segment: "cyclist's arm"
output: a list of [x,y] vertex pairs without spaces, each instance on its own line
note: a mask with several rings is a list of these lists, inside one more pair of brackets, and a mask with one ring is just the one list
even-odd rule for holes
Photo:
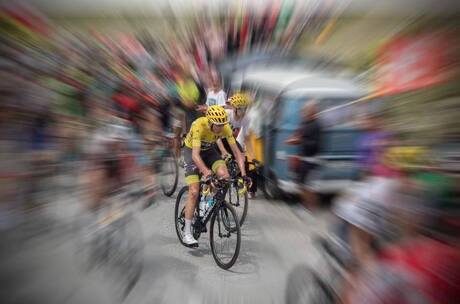
[[221,153],[221,155],[225,156],[229,154],[231,154],[225,149],[225,145],[224,147],[222,140],[219,138],[216,143],[217,143],[217,145]]
[[235,156],[242,175],[242,176],[246,176],[245,166],[244,163],[244,159],[243,155],[240,151],[236,143],[234,141],[233,143],[229,143],[229,145],[232,151]]
[[229,145],[235,157],[241,172],[242,176],[245,176],[246,174],[244,160],[244,158],[237,145],[236,142],[235,138],[233,137],[232,130],[228,124],[227,124],[224,129],[224,137],[226,138]]
[[195,164],[198,168],[201,173],[206,177],[213,173],[212,172],[206,165],[202,159],[200,154],[201,150],[201,137],[202,129],[194,123],[193,122],[190,132],[192,132],[192,159]]
[[206,177],[212,174],[212,171],[208,168],[207,167],[203,161],[200,155],[201,149],[199,146],[194,146],[192,149],[192,158],[195,164],[198,168],[203,174]]

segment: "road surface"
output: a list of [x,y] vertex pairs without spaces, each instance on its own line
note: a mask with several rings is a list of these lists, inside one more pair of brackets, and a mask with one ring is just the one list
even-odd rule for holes
[[[299,206],[279,201],[266,201],[260,193],[255,200],[250,200],[247,219],[242,228],[242,245],[238,260],[229,271],[221,270],[215,263],[210,250],[208,233],[201,236],[199,249],[189,249],[179,244],[175,231],[173,218],[175,195],[171,198],[161,196],[153,206],[146,210],[137,212],[136,217],[142,228],[142,237],[145,246],[143,253],[144,263],[140,279],[127,297],[124,303],[270,303],[285,303],[287,281],[290,274],[303,265],[315,265],[319,254],[311,242],[314,236],[325,231],[326,212],[320,212],[314,216]],[[72,228],[79,201],[75,195],[69,197],[65,191],[39,215],[31,217],[24,226],[13,233],[2,234],[1,271],[2,298],[4,303],[44,303],[48,304],[105,303],[115,303],[120,301],[114,294],[110,281],[99,275],[95,276],[86,272],[77,258],[80,248],[76,244]]]

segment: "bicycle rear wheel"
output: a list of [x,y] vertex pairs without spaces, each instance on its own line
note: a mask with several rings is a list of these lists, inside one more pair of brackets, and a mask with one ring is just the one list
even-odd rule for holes
[[248,197],[247,193],[243,194],[238,194],[238,189],[236,185],[233,185],[227,192],[226,200],[233,206],[237,214],[239,220],[240,228],[244,223],[245,219],[247,215],[248,207]]
[[[186,246],[183,240],[185,228],[185,208],[188,196],[188,192],[189,188],[188,186],[184,186],[179,192],[176,201],[175,209],[174,213],[175,227],[178,238],[182,245]],[[201,234],[201,229],[198,229],[197,225],[195,225],[196,219],[198,215],[195,208],[195,213],[192,222],[193,231],[193,235],[197,241]]]
[[215,210],[212,216],[210,226],[210,243],[213,256],[218,266],[224,269],[228,269],[232,267],[238,257],[241,244],[241,232],[238,217],[233,207],[228,203],[224,202]]
[[162,164],[161,163],[160,180],[161,186],[163,193],[167,196],[172,196],[175,191],[177,187],[178,181],[178,176],[179,172],[177,159],[171,151],[165,150],[163,156],[161,160]]

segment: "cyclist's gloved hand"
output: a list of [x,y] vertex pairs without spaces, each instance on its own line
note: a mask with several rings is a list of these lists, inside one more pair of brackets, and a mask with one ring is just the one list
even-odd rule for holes
[[251,178],[245,175],[246,176],[242,176],[242,178],[246,186],[249,188],[252,186],[252,182]]
[[241,177],[239,178],[238,179],[237,184],[238,194],[243,195],[247,192],[247,189],[246,184],[243,178]]
[[205,183],[209,183],[212,179],[213,177],[213,173],[212,171],[208,169],[207,171],[203,172],[203,179]]

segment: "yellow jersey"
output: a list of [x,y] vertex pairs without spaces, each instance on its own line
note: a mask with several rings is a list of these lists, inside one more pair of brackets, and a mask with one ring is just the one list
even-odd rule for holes
[[213,146],[219,138],[226,138],[229,144],[235,144],[235,140],[232,133],[232,130],[229,124],[226,124],[223,129],[220,133],[214,133],[211,129],[209,125],[208,119],[206,117],[202,117],[195,120],[192,124],[190,130],[187,135],[184,141],[185,146],[189,148],[198,147],[202,150],[207,150]]

